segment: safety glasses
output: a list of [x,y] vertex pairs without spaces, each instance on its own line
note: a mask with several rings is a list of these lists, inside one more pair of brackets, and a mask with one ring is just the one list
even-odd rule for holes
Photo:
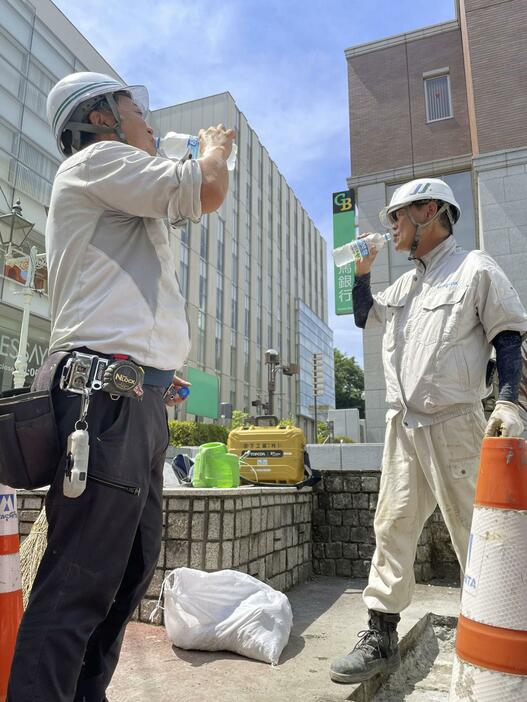
[[390,212],[386,212],[386,210],[381,211],[379,216],[381,223],[384,227],[390,227],[394,225],[400,218],[402,214],[406,212],[407,206],[405,206]]

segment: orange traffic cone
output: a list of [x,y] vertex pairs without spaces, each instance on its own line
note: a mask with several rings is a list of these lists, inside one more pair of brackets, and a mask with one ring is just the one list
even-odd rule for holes
[[20,568],[18,520],[16,502],[16,491],[0,484],[0,652],[0,702],[5,702],[7,693],[7,687],[17,633],[23,610]]
[[449,702],[519,702],[527,700],[527,442],[518,438],[485,438],[483,442],[471,533],[462,593],[461,612],[457,626],[456,648]]

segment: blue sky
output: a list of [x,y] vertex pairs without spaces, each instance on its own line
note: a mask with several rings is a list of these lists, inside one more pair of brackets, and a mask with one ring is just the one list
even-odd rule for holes
[[[321,0],[221,0],[158,0],[148,3],[141,0],[53,0],[57,5],[127,82],[147,84],[154,109],[228,90],[316,225],[328,242],[328,261],[330,257],[332,237],[331,192],[346,189],[346,178],[350,173],[347,71],[344,50],[348,47],[455,18],[454,0],[436,0],[432,3],[412,0],[349,1]],[[352,316],[336,317],[333,313],[333,266],[328,265],[329,323],[335,334],[335,346],[362,362],[362,334],[354,325]]]

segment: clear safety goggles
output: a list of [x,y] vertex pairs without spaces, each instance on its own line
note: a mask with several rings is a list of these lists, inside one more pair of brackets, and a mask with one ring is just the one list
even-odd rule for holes
[[[116,92],[121,92],[128,93],[131,99],[139,110],[140,110],[142,118],[147,121],[150,114],[149,105],[149,95],[145,86],[127,86]],[[83,108],[84,113],[90,112],[98,109],[102,106],[107,108],[108,100],[106,95],[101,95],[99,99],[84,103]]]
[[149,96],[148,91],[145,86],[131,86],[124,89],[131,94],[131,98],[135,104],[141,111],[142,117],[147,122],[150,115],[149,102]]
[[403,212],[405,215],[408,206],[404,206],[389,212],[384,208],[379,214],[379,218],[381,223],[383,227],[388,228],[392,227],[398,220]]

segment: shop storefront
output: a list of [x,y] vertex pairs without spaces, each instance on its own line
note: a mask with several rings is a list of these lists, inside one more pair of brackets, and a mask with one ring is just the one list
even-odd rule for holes
[[[0,304],[0,390],[4,391],[13,387],[13,371],[19,348],[19,339],[21,319],[20,310],[16,310]],[[30,384],[36,372],[40,366],[47,352],[49,340],[49,322],[42,319],[36,319],[32,317],[30,323],[27,348],[28,362],[26,384]]]

